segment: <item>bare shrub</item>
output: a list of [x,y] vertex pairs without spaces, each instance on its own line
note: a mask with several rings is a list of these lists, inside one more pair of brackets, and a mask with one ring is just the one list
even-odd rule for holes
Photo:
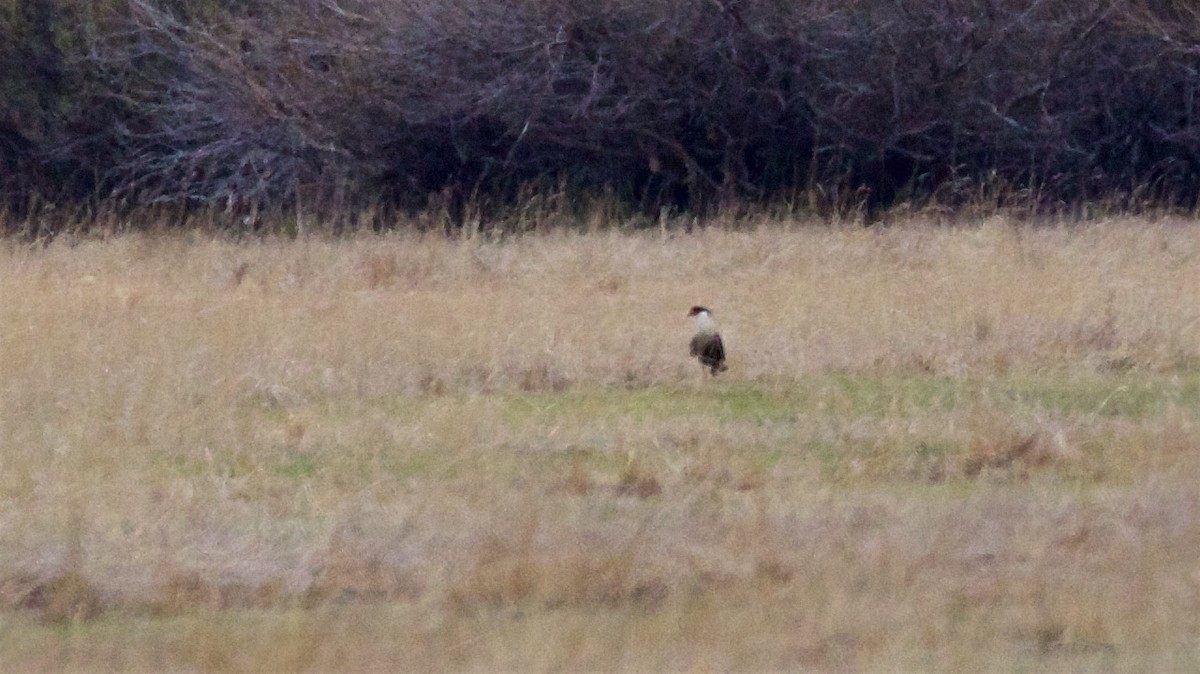
[[[1176,3],[1119,0],[1094,6],[1062,0],[783,2],[776,0],[604,0],[600,2],[307,0],[183,3],[137,0],[70,9],[60,0],[39,0],[0,27],[14,41],[0,50],[0,90],[28,92],[0,101],[0,161],[11,170],[0,187],[28,211],[31,196],[124,209],[159,204],[178,216],[201,210],[222,213],[222,227],[253,230],[281,211],[308,214],[333,229],[362,225],[387,226],[396,211],[434,210],[440,216],[420,226],[488,227],[556,223],[546,212],[582,215],[589,202],[619,203],[628,214],[743,212],[746,206],[780,204],[828,215],[892,207],[1013,208],[1073,212],[1093,201],[1121,210],[1194,205],[1199,137],[1195,108],[1200,56],[1194,11]],[[531,217],[506,220],[503,215],[532,204]],[[33,70],[12,67],[32,59]]]

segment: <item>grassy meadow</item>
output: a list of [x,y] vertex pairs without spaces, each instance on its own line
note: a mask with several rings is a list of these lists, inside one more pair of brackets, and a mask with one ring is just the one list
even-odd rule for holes
[[[880,670],[1125,671],[1200,670],[1200,228],[1193,221],[1114,221],[1037,228],[994,218],[971,226],[938,227],[917,222],[876,229],[771,223],[693,232],[557,232],[488,242],[402,235],[233,241],[199,235],[122,235],[36,245],[0,240],[0,670]],[[729,371],[714,379],[687,357],[688,307],[699,302],[713,309],[729,350]]]

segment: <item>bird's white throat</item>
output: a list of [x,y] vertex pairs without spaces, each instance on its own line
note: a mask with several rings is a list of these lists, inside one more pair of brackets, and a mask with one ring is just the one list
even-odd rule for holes
[[694,323],[699,333],[713,334],[717,332],[717,327],[715,323],[712,319],[710,313],[706,311],[702,311],[693,316]]

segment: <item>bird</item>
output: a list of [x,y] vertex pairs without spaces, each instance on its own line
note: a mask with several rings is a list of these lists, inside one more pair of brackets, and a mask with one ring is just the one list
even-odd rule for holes
[[724,345],[715,323],[712,318],[710,310],[702,306],[693,306],[688,313],[695,323],[697,330],[690,343],[690,355],[698,358],[702,366],[709,368],[711,375],[716,376],[719,372],[726,371]]

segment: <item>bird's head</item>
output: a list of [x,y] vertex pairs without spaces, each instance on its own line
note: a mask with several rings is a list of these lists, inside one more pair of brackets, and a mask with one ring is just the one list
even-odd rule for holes
[[712,318],[710,310],[701,306],[693,306],[689,311],[688,315],[694,322],[698,330],[703,333],[710,333],[715,334],[717,330],[715,323]]

